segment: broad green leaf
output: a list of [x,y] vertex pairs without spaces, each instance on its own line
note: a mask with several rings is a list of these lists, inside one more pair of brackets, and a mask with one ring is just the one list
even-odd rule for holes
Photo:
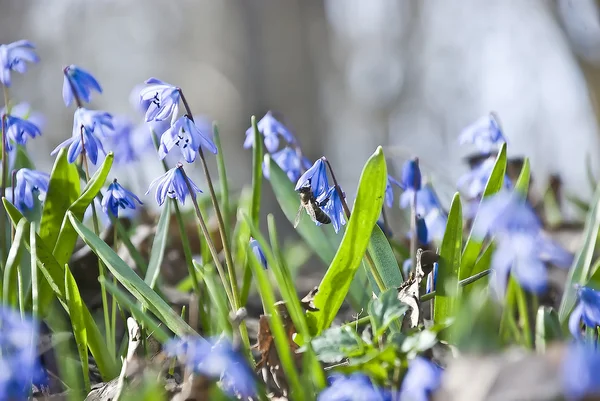
[[[370,237],[364,233],[371,233],[380,215],[387,181],[387,174],[385,158],[381,147],[379,147],[366,163],[359,182],[357,194],[352,213],[340,246],[333,260],[319,286],[319,290],[314,299],[315,306],[319,311],[308,311],[307,317],[311,333],[316,336],[331,325],[348,292],[352,280],[361,263],[369,242]],[[270,167],[274,168],[274,162]]]
[[456,296],[458,292],[459,270],[461,263],[462,235],[462,212],[459,193],[456,193],[454,197],[451,205],[446,228],[441,247],[434,307],[434,323],[441,323],[454,315],[454,309],[456,301]]
[[319,336],[314,338],[311,342],[312,347],[319,360],[326,363],[337,363],[348,357],[358,355],[364,352],[364,346],[362,340],[354,330],[348,326],[343,326],[326,330]]
[[21,218],[17,223],[13,242],[9,251],[7,262],[4,269],[3,278],[2,305],[11,305],[15,310],[18,306],[18,293],[17,272],[18,264],[20,263],[23,246],[25,227],[29,222],[24,218]]
[[[403,280],[397,260],[387,238],[377,224],[373,228],[370,241],[367,249],[384,283],[386,288],[396,288],[400,286]],[[371,282],[371,286],[376,295],[379,295],[380,290],[367,270],[368,277]]]
[[556,312],[553,308],[546,306],[540,306],[537,312],[536,321],[536,332],[535,343],[536,349],[540,352],[544,352],[549,344],[555,341],[561,341],[563,337],[561,326]]
[[252,194],[251,213],[250,215],[253,222],[256,226],[259,226],[260,206],[261,198],[262,180],[263,174],[262,170],[263,150],[263,140],[257,126],[256,116],[251,116],[251,125],[253,129],[253,134],[254,138],[253,147],[252,176]]
[[529,158],[525,158],[520,174],[515,183],[515,190],[523,196],[527,196],[529,188],[531,174],[530,169],[530,165]]
[[[490,269],[494,248],[493,243],[485,248],[482,254],[477,261],[472,271],[472,277]],[[462,294],[467,294],[473,290],[482,288],[488,284],[489,280],[489,276],[485,276],[473,283],[473,285],[466,285],[462,286]],[[466,278],[462,280],[461,279],[461,283],[470,279]]]
[[[98,194],[103,186],[109,173],[113,163],[114,157],[113,153],[109,152],[101,166],[92,177],[85,187],[81,195],[69,206],[68,211],[74,214],[77,219],[82,220],[86,210],[93,200]],[[61,265],[69,262],[71,256],[75,247],[77,239],[77,234],[73,228],[69,220],[65,215],[61,222],[60,230],[56,244],[53,250],[53,254],[57,260]]]
[[560,306],[558,315],[561,322],[565,322],[571,312],[576,300],[576,293],[575,284],[585,285],[589,278],[596,241],[600,227],[600,185],[597,189],[592,202],[592,207],[587,217],[583,233],[583,243],[570,269]]
[[121,289],[105,278],[99,276],[99,281],[104,283],[105,287],[109,293],[117,299],[120,307],[129,311],[136,320],[144,325],[147,329],[147,333],[152,335],[156,340],[163,344],[171,338],[171,335],[164,329],[162,325],[156,322],[149,314],[145,312]]
[[[269,179],[275,195],[282,210],[289,221],[293,224],[300,206],[300,201],[298,193],[294,189],[294,185],[289,178],[271,158],[268,154],[265,157],[265,165],[269,172]],[[330,264],[335,255],[335,249],[330,243],[326,235],[323,231],[323,226],[317,226],[308,218],[302,218],[299,223],[296,230],[305,241],[326,264]]]
[[40,237],[45,244],[53,249],[58,238],[59,231],[66,212],[72,203],[76,201],[80,193],[80,182],[78,172],[74,164],[70,164],[67,159],[67,149],[61,149],[56,159],[50,176],[49,187],[45,199],[39,234]]
[[90,384],[88,358],[87,331],[84,320],[83,311],[83,302],[81,298],[77,284],[67,264],[65,267],[65,294],[68,311],[81,363],[84,383],[86,392],[90,392]]
[[[120,373],[116,362],[108,351],[107,346],[102,335],[86,305],[84,303],[82,306],[88,341],[88,346],[97,364],[103,379],[107,381],[115,377]],[[66,303],[64,280],[64,267],[59,264],[39,235],[36,238],[36,245],[37,263],[38,267],[46,279],[50,288],[61,302],[64,309],[68,311],[68,307]],[[19,211],[10,203],[4,199],[4,206],[8,212],[13,224],[23,218]],[[30,249],[29,235],[29,227],[26,226],[23,236],[27,249]],[[40,316],[45,317],[50,305],[40,304]]]
[[162,263],[166,246],[168,233],[169,233],[170,211],[171,202],[166,202],[163,206],[156,230],[156,232],[151,250],[150,260],[144,281],[147,283],[150,288],[154,288],[160,272],[160,267]]
[[118,257],[114,250],[80,222],[71,212],[67,212],[68,216],[73,226],[79,235],[84,241],[102,261],[117,279],[128,291],[146,307],[150,310],[171,330],[178,336],[183,336],[194,332],[170,307],[166,302],[143,281],[123,260]]
[[380,294],[378,299],[373,299],[370,303],[368,309],[374,335],[375,339],[382,335],[383,335],[389,326],[394,320],[399,318],[404,315],[408,307],[406,304],[401,303],[398,299],[398,290],[395,288],[391,288]]
[[[484,190],[482,200],[500,191],[504,184],[507,163],[506,146],[504,142],[498,154],[493,168]],[[463,253],[462,252],[461,265],[459,271],[459,279],[461,280],[472,275],[472,270],[481,250],[483,244],[480,240],[473,237],[473,233],[472,231],[467,239]],[[472,226],[474,226],[477,218],[476,216]]]

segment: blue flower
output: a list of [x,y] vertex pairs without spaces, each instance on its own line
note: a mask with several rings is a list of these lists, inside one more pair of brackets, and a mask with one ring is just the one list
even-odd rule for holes
[[492,258],[492,268],[495,274],[491,284],[499,295],[504,294],[509,273],[512,273],[522,287],[535,293],[545,290],[547,282],[546,262],[550,262],[560,267],[567,267],[573,259],[571,255],[543,235],[541,231],[541,224],[531,207],[527,203],[518,193],[502,191],[497,194],[482,201],[473,229],[473,234],[476,238],[483,239],[488,233],[493,236],[497,246]]
[[72,65],[65,67],[62,92],[64,102],[67,107],[72,103],[74,98],[76,98],[84,102],[89,103],[91,99],[91,95],[92,89],[102,94],[102,89],[97,80],[87,71],[75,65]]
[[467,143],[474,144],[483,153],[487,153],[491,152],[496,144],[507,142],[502,132],[497,116],[493,112],[488,115],[480,118],[463,130],[459,136],[459,143],[462,145]]
[[319,158],[298,180],[295,189],[297,191],[302,187],[307,186],[309,183],[314,196],[318,198],[329,190],[329,187],[327,175],[327,168],[323,158]]
[[317,396],[317,401],[386,401],[391,400],[389,392],[378,388],[372,383],[368,376],[361,373],[354,373],[349,376],[345,376],[340,374],[333,374],[328,379],[330,385]]
[[165,351],[167,355],[177,358],[195,373],[220,381],[221,388],[231,396],[239,396],[245,399],[256,395],[256,386],[255,377],[242,354],[235,350],[229,340],[224,338],[220,339],[212,338],[207,340],[200,337],[190,336],[177,339],[172,339],[165,344]]
[[33,111],[30,105],[26,102],[22,102],[10,107],[10,113],[7,113],[7,106],[3,107],[0,111],[0,116],[6,114],[26,120],[32,123],[38,127],[41,131],[44,127],[46,120],[43,114],[38,112]]
[[25,145],[28,137],[34,138],[41,135],[40,129],[32,122],[12,115],[7,115],[4,117],[5,121],[7,142],[7,150],[12,150],[11,142],[13,142],[21,145]]
[[596,396],[600,395],[600,375],[597,374],[600,372],[600,354],[591,343],[575,343],[569,345],[565,353],[561,368],[562,372],[562,385],[565,396],[570,400],[580,400],[587,396]]
[[143,204],[137,196],[120,185],[116,179],[109,186],[106,193],[103,198],[102,203],[102,208],[105,213],[110,216],[110,215],[118,217],[119,208],[124,209],[136,209],[135,200],[140,204]]
[[256,257],[257,259],[266,270],[267,268],[267,261],[265,256],[257,240],[251,237],[250,240],[249,245],[252,251]]
[[50,155],[56,154],[60,149],[69,145],[68,154],[68,159],[69,163],[73,163],[83,150],[85,145],[85,152],[89,159],[93,164],[97,163],[99,149],[102,153],[106,154],[102,144],[102,138],[107,136],[106,129],[110,130],[114,130],[112,119],[112,115],[106,112],[88,110],[84,108],[79,108],[75,111],[72,135],[72,137],[58,145]]
[[30,42],[26,40],[21,40],[5,45],[7,44],[0,45],[0,81],[4,86],[9,87],[11,86],[11,71],[15,71],[22,74],[26,72],[27,68],[26,62],[37,63],[39,58],[33,49],[36,47]]
[[581,323],[582,321],[586,328],[595,328],[600,325],[600,292],[587,287],[578,287],[577,296],[578,294],[578,302],[571,314],[569,321],[569,329],[572,335],[577,339],[581,338]]
[[38,325],[28,317],[21,318],[21,314],[6,307],[0,307],[0,314],[0,352],[0,370],[2,374],[0,378],[0,400],[27,400],[32,383],[36,385],[45,384],[47,380],[45,372],[41,366],[37,353],[38,333]]
[[323,211],[330,217],[332,224],[336,233],[338,233],[342,226],[346,224],[345,213],[343,208],[342,201],[339,196],[338,192],[335,187],[331,187],[328,191],[316,199],[319,204],[323,204],[323,202],[327,202],[322,206]]
[[[493,169],[495,162],[495,158],[487,158],[468,172],[459,178],[457,185],[458,189],[461,190],[468,199],[475,199],[480,197],[483,193]],[[509,178],[505,175],[504,180],[504,187],[508,188],[512,185]]]
[[412,204],[415,193],[421,189],[422,181],[421,174],[417,158],[406,161],[404,164],[401,177],[400,186],[404,191],[400,197],[400,207],[405,208]]
[[[419,215],[417,215],[416,222],[416,227],[418,243],[422,245],[427,245],[430,241],[430,237],[428,231],[428,227],[426,223],[426,220]],[[412,238],[412,230],[407,233],[407,238]]]
[[140,102],[141,106],[145,111],[145,121],[162,121],[171,117],[172,124],[177,117],[179,108],[180,93],[178,88],[155,78],[151,78],[144,82],[150,85],[140,90]]
[[170,128],[161,135],[161,142],[158,154],[161,161],[174,146],[178,146],[184,158],[188,163],[192,163],[195,159],[200,146],[205,148],[216,155],[217,149],[211,139],[205,136],[191,119],[186,115],[176,120]]
[[434,266],[432,272],[429,273],[427,277],[426,288],[426,293],[430,293],[430,292],[435,290],[436,287],[439,264],[435,261]]
[[[185,202],[185,198],[189,193],[185,178],[180,168],[182,163],[178,163],[178,165],[159,177],[152,181],[146,195],[148,194],[153,186],[157,185],[155,198],[159,206],[163,204],[167,196],[171,198],[178,199],[183,205]],[[188,177],[190,185],[194,193],[190,195],[194,197],[196,192],[202,192]]]
[[[288,143],[293,144],[295,143],[295,139],[292,133],[280,122],[274,117],[271,111],[270,111],[256,124],[259,131],[264,137],[265,146],[269,153],[276,151],[279,146],[279,136],[283,137]],[[248,148],[254,146],[254,137],[253,128],[251,127],[246,130],[246,138],[243,147]]]
[[48,190],[50,176],[45,173],[25,168],[20,168],[15,175],[16,181],[13,203],[21,212],[34,208],[34,192],[46,194]]
[[388,175],[387,183],[386,186],[384,204],[390,209],[393,205],[393,197],[394,197],[392,184],[402,188],[401,184],[395,179],[390,175]]
[[417,193],[417,203],[416,210],[417,214],[424,216],[424,220],[427,228],[429,242],[433,239],[437,241],[441,241],[444,235],[447,221],[447,216],[442,207],[430,184],[426,184]]
[[[307,158],[302,156],[298,151],[290,147],[286,147],[270,155],[272,160],[276,162],[279,167],[286,173],[292,182],[296,182],[299,178],[304,170],[308,169],[311,165]],[[269,179],[269,172],[266,165],[263,162],[263,173],[265,178]]]
[[441,383],[442,369],[427,359],[421,357],[417,357],[410,362],[408,370],[403,380],[400,395],[401,401],[428,401],[431,394],[437,390]]

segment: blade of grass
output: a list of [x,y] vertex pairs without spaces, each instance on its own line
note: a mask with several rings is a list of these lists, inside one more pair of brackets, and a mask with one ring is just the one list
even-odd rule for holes
[[20,263],[23,246],[25,227],[28,223],[25,218],[21,218],[16,226],[15,234],[13,242],[9,251],[7,262],[3,274],[3,278],[2,305],[10,305],[15,310],[18,306],[18,294],[17,271],[18,264]]
[[33,317],[37,319],[39,316],[39,282],[38,278],[37,257],[36,234],[36,226],[33,221],[30,225],[30,253],[31,283],[32,307],[31,309]]
[[[399,265],[387,238],[378,225],[374,225],[370,241],[367,249],[372,257],[372,259],[384,283],[386,289],[399,287],[403,281]],[[371,287],[377,296],[380,292],[378,286],[374,282],[372,277],[367,270],[368,277],[371,282]]]
[[224,332],[229,335],[232,335],[232,329],[229,317],[229,310],[226,297],[222,290],[220,282],[216,276],[215,268],[210,264],[202,266],[194,260],[194,266],[198,274],[205,284],[210,297],[217,311],[218,327],[213,327],[213,334],[217,334]]
[[170,207],[172,202],[166,202],[163,206],[156,229],[156,233],[154,238],[150,256],[150,260],[144,281],[147,283],[150,288],[154,289],[160,272],[160,267],[162,263],[163,259],[169,231],[169,225],[171,212]]
[[216,159],[217,161],[217,167],[221,192],[221,210],[227,236],[227,238],[231,238],[230,233],[231,226],[230,217],[231,207],[230,209],[229,194],[229,187],[227,178],[226,167],[222,145],[221,145],[219,128],[216,120],[213,124],[213,140],[217,149]]
[[261,196],[262,180],[263,172],[262,174],[263,151],[263,141],[257,126],[256,116],[251,116],[251,125],[253,129],[254,141],[253,146],[252,175],[252,194],[251,213],[250,215],[253,222],[256,226],[259,226],[260,208]]
[[81,363],[84,385],[87,394],[90,392],[90,380],[89,375],[87,333],[83,315],[83,302],[81,298],[77,284],[67,264],[65,267],[65,296],[74,336]]
[[515,183],[515,190],[524,196],[528,196],[527,195],[529,189],[531,175],[529,158],[525,158],[520,174]]

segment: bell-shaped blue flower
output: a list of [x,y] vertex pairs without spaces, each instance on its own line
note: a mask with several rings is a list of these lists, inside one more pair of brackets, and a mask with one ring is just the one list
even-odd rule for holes
[[393,202],[394,196],[393,189],[392,185],[395,185],[401,188],[402,188],[401,184],[395,179],[390,175],[388,175],[387,183],[386,186],[384,204],[389,208],[393,207]]
[[417,216],[416,223],[417,238],[419,243],[422,245],[427,245],[430,241],[428,231],[428,227],[427,227],[425,219],[420,216]]
[[15,71],[22,74],[26,72],[27,68],[26,62],[36,63],[39,62],[39,58],[34,50],[35,46],[30,42],[26,40],[20,40],[12,43],[0,45],[0,81],[4,86],[9,87],[11,86],[11,71]]
[[569,321],[569,329],[572,335],[577,339],[581,338],[581,323],[583,323],[586,328],[595,328],[600,325],[600,292],[588,287],[579,287],[577,292],[578,300],[576,306],[572,312]]
[[179,88],[162,81],[155,78],[151,78],[144,82],[149,85],[140,91],[140,105],[145,111],[145,121],[162,121],[170,118],[173,124],[178,115],[180,96]]
[[85,152],[89,159],[93,164],[97,163],[99,149],[104,155],[106,153],[103,147],[102,141],[107,135],[110,130],[114,130],[112,119],[112,115],[106,112],[89,110],[83,108],[79,108],[75,111],[72,135],[70,138],[58,145],[50,155],[56,154],[61,148],[69,146],[68,153],[68,159],[69,163],[73,163],[85,148]]
[[251,237],[250,240],[249,245],[253,253],[264,268],[267,269],[267,261],[265,256],[257,240]]
[[80,99],[78,101],[89,103],[91,99],[91,94],[93,90],[102,93],[102,89],[97,80],[87,71],[75,65],[70,65],[64,68],[64,74],[62,94],[65,105],[68,106],[73,102],[74,98]]
[[405,162],[403,166],[400,186],[404,191],[400,197],[400,207],[405,208],[412,204],[415,193],[421,189],[422,181],[421,174],[417,158]]
[[[458,189],[469,199],[476,199],[481,197],[491,174],[495,163],[495,158],[487,158],[472,169],[459,178],[457,185]],[[508,188],[512,185],[510,180],[506,175],[504,178],[504,187]]]
[[297,191],[302,187],[310,185],[313,195],[317,198],[328,191],[329,187],[327,175],[327,168],[323,158],[319,158],[298,180],[295,189]]
[[4,118],[7,131],[7,150],[12,150],[12,143],[23,145],[25,145],[28,137],[33,138],[41,135],[40,129],[32,122],[12,115],[6,115]]
[[484,154],[492,151],[495,145],[506,142],[500,124],[496,115],[493,112],[488,115],[480,118],[463,130],[459,136],[459,142],[461,145],[469,143],[469,144],[473,144]]
[[[299,178],[304,170],[308,169],[311,165],[307,158],[302,156],[298,151],[290,147],[286,147],[270,155],[272,160],[284,171],[292,182],[296,182]],[[269,179],[269,172],[266,165],[263,162],[263,173],[265,178]]]
[[32,123],[37,126],[41,132],[45,126],[46,120],[43,114],[39,112],[33,110],[29,103],[25,102],[21,102],[10,107],[10,113],[7,113],[7,106],[3,107],[0,111],[0,116],[6,114],[26,120]]
[[247,399],[256,395],[256,387],[255,376],[244,357],[240,352],[234,349],[231,342],[225,338],[212,338],[207,340],[195,335],[178,339],[172,339],[165,344],[165,351],[168,356],[176,357],[195,373],[221,382],[221,386],[229,395],[243,399]]
[[102,200],[102,208],[105,213],[110,216],[118,217],[119,209],[136,209],[136,200],[141,206],[142,201],[134,194],[123,187],[115,180],[109,186]]
[[441,381],[442,369],[428,360],[422,357],[418,357],[410,361],[408,370],[402,382],[400,397],[401,400],[420,401],[428,401],[433,393],[439,388]]
[[340,374],[333,374],[328,378],[329,386],[318,395],[317,401],[356,401],[360,400],[371,401],[386,401],[391,400],[391,396],[389,392],[379,388],[373,384],[369,377],[361,373],[354,373],[348,376]]
[[184,158],[188,163],[192,163],[195,159],[200,146],[215,154],[217,153],[217,149],[212,140],[203,134],[195,123],[186,115],[176,120],[172,126],[161,135],[161,141],[158,154],[161,161],[173,147],[178,146]]
[[[564,354],[563,361],[561,365],[561,376],[562,386],[564,394],[568,400],[595,400],[600,394],[600,363],[600,353],[593,344],[577,342],[569,345]],[[587,396],[591,398],[583,398]]]
[[342,201],[335,187],[331,187],[329,190],[316,199],[317,203],[321,204],[326,201],[322,208],[325,213],[330,217],[332,224],[336,233],[338,233],[342,226],[346,224],[345,212],[343,208]]
[[15,175],[16,182],[13,203],[21,212],[34,208],[34,195],[45,194],[47,193],[50,179],[49,175],[45,173],[25,168],[20,168]]
[[[265,146],[269,153],[275,152],[279,146],[280,137],[283,137],[287,142],[291,144],[295,143],[295,139],[292,133],[280,122],[274,117],[270,110],[257,124],[257,128],[264,138]],[[251,148],[254,144],[254,137],[253,128],[251,127],[246,130],[246,136],[243,147],[246,148]]]
[[188,194],[194,197],[196,192],[202,192],[188,177],[193,193],[190,194],[183,173],[180,169],[181,164],[180,162],[177,166],[171,169],[164,174],[152,181],[146,194],[146,196],[155,185],[157,187],[155,197],[159,206],[162,205],[167,197],[176,199],[183,204],[185,203],[185,199]]

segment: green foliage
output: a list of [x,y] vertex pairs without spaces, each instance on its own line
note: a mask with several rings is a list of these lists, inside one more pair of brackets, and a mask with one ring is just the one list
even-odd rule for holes
[[398,291],[396,288],[392,288],[380,294],[379,298],[373,300],[369,305],[368,310],[374,337],[379,337],[384,334],[387,329],[393,321],[403,316],[408,308],[408,306],[399,302],[398,297]]
[[[387,238],[377,224],[373,228],[370,241],[367,249],[379,273],[386,288],[398,288],[403,281],[399,265]],[[367,269],[367,273],[374,293],[378,296],[380,291]]]
[[162,263],[166,245],[168,238],[171,209],[171,202],[165,202],[156,228],[156,232],[151,250],[150,259],[144,280],[150,288],[154,289],[160,272],[160,267]]
[[556,312],[553,308],[545,306],[540,306],[537,312],[536,319],[536,333],[535,341],[536,349],[540,352],[545,351],[549,344],[555,341],[559,341],[563,339],[562,329]]
[[83,303],[75,280],[67,265],[65,268],[65,294],[68,311],[81,363],[84,384],[86,392],[90,392],[90,384],[88,360],[88,350],[87,334],[83,312]]

